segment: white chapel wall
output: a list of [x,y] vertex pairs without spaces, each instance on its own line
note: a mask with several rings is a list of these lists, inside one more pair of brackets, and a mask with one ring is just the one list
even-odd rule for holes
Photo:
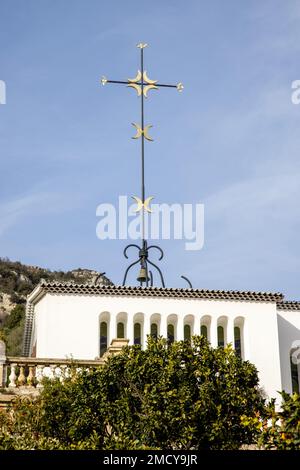
[[218,325],[224,326],[226,343],[234,343],[234,325],[241,326],[243,357],[256,364],[263,387],[269,396],[276,396],[276,392],[281,389],[281,379],[277,315],[275,303],[268,303],[191,299],[157,298],[149,297],[78,295],[56,295],[47,293],[35,306],[36,323],[37,357],[49,358],[47,357],[59,358],[72,357],[76,359],[94,359],[100,355],[100,319],[105,317],[108,321],[108,345],[117,335],[117,320],[125,321],[126,336],[132,345],[134,341],[133,325],[136,321],[142,324],[142,345],[145,346],[151,323],[157,321],[160,335],[167,337],[167,328],[168,322],[174,323],[175,339],[181,341],[184,337],[184,324],[190,324],[192,334],[200,334],[202,324],[207,325],[209,338],[213,347],[218,345],[217,331]]
[[[280,356],[282,376],[282,387],[287,393],[292,393],[291,367],[290,360],[290,353],[293,347],[298,341],[298,347],[300,351],[300,311],[284,311],[278,310],[278,326],[279,336]],[[298,365],[299,376],[300,374],[300,365]],[[298,355],[300,360],[300,352]],[[299,385],[300,383],[300,376],[299,378]]]

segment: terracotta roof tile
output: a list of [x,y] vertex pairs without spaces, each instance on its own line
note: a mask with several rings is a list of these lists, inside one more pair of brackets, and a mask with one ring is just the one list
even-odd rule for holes
[[285,301],[277,303],[277,306],[278,310],[285,310],[296,311],[300,311],[300,302],[294,301]]
[[44,292],[59,294],[92,295],[101,295],[146,297],[182,298],[190,299],[221,300],[249,301],[254,302],[274,302],[281,303],[283,300],[283,295],[280,293],[261,292],[241,291],[228,291],[214,290],[194,289],[172,288],[150,287],[138,287],[126,286],[106,285],[108,286],[89,284],[79,284],[72,282],[61,283],[61,282],[53,282],[42,281],[40,284]]

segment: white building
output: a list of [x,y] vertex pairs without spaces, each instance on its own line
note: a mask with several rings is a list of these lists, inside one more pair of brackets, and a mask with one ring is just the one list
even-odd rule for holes
[[278,391],[285,390],[290,393],[299,389],[300,379],[300,365],[296,363],[297,352],[300,359],[300,302],[285,302],[281,293],[269,293],[145,287],[125,287],[109,285],[63,283],[42,281],[28,297],[24,342],[24,355],[42,358],[55,358],[94,359],[102,355],[113,338],[127,338],[130,344],[138,343],[145,347],[148,334],[159,335],[177,340],[187,339],[194,334],[204,334],[214,348],[231,342],[239,355],[255,364],[259,372],[260,383],[269,397],[278,397]]

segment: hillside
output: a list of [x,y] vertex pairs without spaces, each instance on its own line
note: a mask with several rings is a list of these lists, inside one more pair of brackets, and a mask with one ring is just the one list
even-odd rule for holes
[[[54,271],[34,266],[28,266],[18,262],[14,262],[4,258],[0,258],[0,339],[3,339],[7,345],[7,353],[10,355],[21,355],[25,312],[26,296],[31,292],[41,279],[67,281],[74,281],[82,283],[88,282],[94,279],[100,272],[79,268],[75,270],[65,272],[61,271]],[[102,281],[111,285],[111,281],[102,275]]]

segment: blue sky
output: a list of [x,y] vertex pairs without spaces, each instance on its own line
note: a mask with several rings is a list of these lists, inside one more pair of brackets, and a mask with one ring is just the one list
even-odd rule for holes
[[236,0],[151,1],[139,4],[135,1],[65,0],[0,0],[1,21],[0,36],[0,77],[7,85],[7,105],[0,105],[0,145],[1,167],[0,205],[0,256],[53,269],[71,269],[79,266],[104,271],[116,284],[121,282],[126,264],[122,254],[126,241],[99,241],[96,236],[96,206],[104,202],[116,203],[119,195],[133,195],[139,192],[139,145],[130,138],[134,133],[130,122],[139,122],[139,104],[133,90],[111,85],[103,88],[98,82],[102,74],[117,80],[135,76],[139,64],[136,43],[143,40],[149,44],[144,56],[149,77],[172,83],[184,82],[184,92],[180,94],[173,90],[154,91],[146,104],[146,121],[154,125],[151,134],[156,141],[146,147],[146,173],[147,195],[155,195],[155,202],[205,203],[205,247],[197,252],[184,250],[184,241],[161,241],[165,256],[162,266],[168,286],[185,286],[179,275],[186,274],[198,288],[281,291],[290,299],[299,299],[300,234],[300,107],[291,103],[291,82],[300,78],[299,60],[300,46],[300,0],[262,0],[243,2]]

